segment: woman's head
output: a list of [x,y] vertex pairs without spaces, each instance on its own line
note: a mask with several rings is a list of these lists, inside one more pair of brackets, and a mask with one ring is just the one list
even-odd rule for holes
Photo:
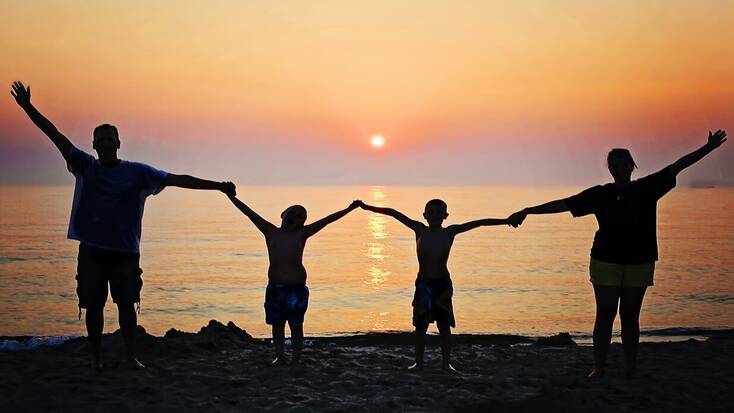
[[625,182],[630,180],[632,172],[637,166],[629,150],[621,148],[614,148],[608,153],[607,160],[607,164],[610,174],[614,177],[615,181]]

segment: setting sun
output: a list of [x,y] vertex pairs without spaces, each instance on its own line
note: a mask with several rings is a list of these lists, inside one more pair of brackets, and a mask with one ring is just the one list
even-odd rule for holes
[[380,148],[384,146],[385,142],[385,140],[383,136],[379,135],[375,135],[371,137],[371,145],[376,148]]

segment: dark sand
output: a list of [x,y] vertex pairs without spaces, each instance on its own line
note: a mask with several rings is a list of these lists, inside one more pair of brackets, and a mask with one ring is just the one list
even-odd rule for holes
[[411,374],[404,369],[413,362],[412,336],[408,333],[369,334],[335,338],[309,338],[313,343],[304,350],[304,365],[271,368],[272,349],[266,340],[255,340],[231,323],[228,327],[213,321],[198,334],[169,331],[164,339],[142,333],[138,342],[140,358],[149,368],[140,371],[126,370],[120,362],[121,338],[117,334],[104,336],[105,369],[99,374],[89,369],[86,339],[75,339],[58,346],[25,351],[0,352],[1,411],[279,411],[371,411],[513,411],[593,411],[597,412],[646,411],[675,412],[734,411],[734,333],[728,330],[704,341],[641,344],[639,375],[634,379],[623,379],[622,346],[611,346],[607,376],[594,382],[584,379],[591,366],[591,348],[563,340],[543,346],[526,337],[495,335],[456,335],[453,362],[461,374],[455,377],[440,370],[440,351],[435,337],[431,337],[426,355],[426,370]]

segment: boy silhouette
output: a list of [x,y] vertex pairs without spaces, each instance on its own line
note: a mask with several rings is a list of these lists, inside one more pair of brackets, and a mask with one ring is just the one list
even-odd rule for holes
[[456,327],[452,303],[453,288],[447,264],[452,244],[456,235],[482,226],[509,225],[509,220],[489,218],[443,227],[442,223],[448,216],[446,203],[439,199],[433,199],[426,203],[423,215],[427,222],[427,226],[420,222],[410,218],[395,209],[378,207],[365,204],[360,201],[359,205],[362,209],[390,216],[394,218],[415,232],[417,257],[419,265],[413,302],[413,324],[415,328],[415,362],[408,370],[422,370],[424,366],[425,335],[429,324],[435,321],[440,334],[442,353],[442,369],[456,373],[455,369],[451,364],[451,327]]
[[293,346],[292,363],[299,364],[303,342],[303,328],[304,316],[308,306],[309,290],[306,285],[307,273],[302,261],[306,241],[327,225],[336,221],[358,207],[358,201],[354,201],[347,207],[310,224],[304,226],[307,216],[307,210],[302,205],[292,205],[281,213],[281,225],[278,227],[263,218],[231,193],[230,200],[242,213],[248,217],[265,238],[269,258],[268,279],[264,304],[267,324],[272,326],[272,333],[275,350],[275,357],[272,364],[278,366],[286,364],[284,355],[285,325],[287,321],[291,332]]

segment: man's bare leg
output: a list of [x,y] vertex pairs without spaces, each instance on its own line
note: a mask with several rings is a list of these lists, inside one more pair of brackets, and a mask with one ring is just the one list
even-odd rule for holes
[[94,307],[86,309],[85,321],[89,340],[92,359],[91,363],[91,367],[96,370],[100,370],[102,366],[101,359],[101,340],[104,323],[104,307]]
[[145,366],[137,360],[135,353],[135,340],[137,325],[137,315],[135,310],[134,303],[124,304],[118,304],[118,318],[120,327],[124,342],[126,353],[126,360],[129,367],[138,369],[139,368],[145,368]]

